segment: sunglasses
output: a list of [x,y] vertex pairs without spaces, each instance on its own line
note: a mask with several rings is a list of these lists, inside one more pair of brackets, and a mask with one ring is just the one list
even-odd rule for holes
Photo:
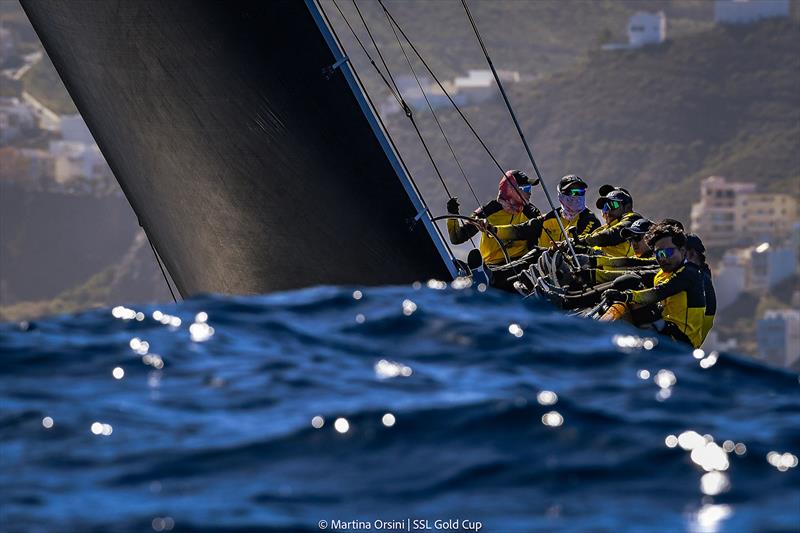
[[673,246],[668,248],[663,248],[655,250],[654,254],[657,260],[661,260],[671,258],[674,254],[676,250]]
[[529,185],[524,185],[520,187],[519,187],[522,192],[530,194],[532,191],[532,185],[528,184]]
[[586,191],[586,189],[582,188],[571,188],[561,193],[566,196],[573,197],[584,196]]
[[608,212],[608,211],[617,209],[621,206],[621,202],[614,200],[608,200],[603,204],[602,211],[604,212]]

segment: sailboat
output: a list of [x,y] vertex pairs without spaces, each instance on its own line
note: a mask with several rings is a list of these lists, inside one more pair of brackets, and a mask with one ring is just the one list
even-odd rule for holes
[[317,1],[162,2],[149,0],[118,3],[79,0],[59,3],[22,2],[25,11],[178,291],[185,297],[200,293],[262,293],[321,284],[391,285],[433,278],[450,280],[458,274],[456,263],[324,14]]
[[[321,284],[393,284],[433,278],[449,279],[474,273],[491,276],[478,259],[467,264],[458,261],[435,223],[446,216],[435,216],[426,204],[318,0],[300,2],[166,3],[149,0],[121,5],[80,1],[46,6],[32,1],[22,4],[111,167],[161,262],[182,296],[208,292],[242,294],[261,293]],[[544,279],[557,282],[555,262],[537,269],[525,259],[508,264],[505,273],[522,295],[542,294]],[[488,62],[544,192],[552,206],[546,187],[466,2],[461,1]],[[334,0],[333,4],[390,90],[391,73],[357,5],[353,4],[386,70],[384,75]],[[427,64],[384,5],[379,1],[388,19],[427,68]],[[503,169],[453,100],[449,99],[499,169]],[[424,142],[410,110],[397,90],[394,94]],[[445,189],[445,181],[425,148]],[[510,259],[501,240],[497,239],[508,263]]]

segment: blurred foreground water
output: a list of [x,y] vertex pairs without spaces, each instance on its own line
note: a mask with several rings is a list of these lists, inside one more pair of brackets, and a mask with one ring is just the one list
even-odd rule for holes
[[546,305],[503,294],[432,283],[426,286],[369,288],[324,287],[257,297],[200,297],[174,305],[110,309],[19,324],[0,324],[0,456],[0,528],[4,531],[320,531],[321,520],[329,530],[387,529],[434,530],[531,531],[798,531],[800,524],[800,384],[798,376],[724,354],[694,352],[621,324],[605,324],[567,317]]

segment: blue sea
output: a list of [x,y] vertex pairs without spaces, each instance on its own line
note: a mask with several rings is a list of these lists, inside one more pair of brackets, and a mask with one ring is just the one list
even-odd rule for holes
[[569,317],[543,303],[489,290],[433,282],[400,287],[322,287],[255,297],[202,296],[166,306],[123,306],[28,322],[0,324],[0,452],[0,530],[15,531],[482,531],[487,532],[582,531],[723,532],[800,530],[800,382],[797,374],[773,369],[734,355],[692,351],[623,324],[607,324]]

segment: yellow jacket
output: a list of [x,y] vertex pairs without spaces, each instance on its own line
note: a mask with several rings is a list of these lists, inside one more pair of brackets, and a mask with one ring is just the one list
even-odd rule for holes
[[692,263],[687,262],[674,272],[665,272],[661,270],[655,275],[653,288],[642,290],[632,291],[631,303],[647,305],[662,301],[662,319],[673,324],[688,338],[694,348],[698,348],[702,343],[705,336],[704,330],[706,306],[703,275],[697,266]]
[[604,225],[595,230],[582,240],[589,246],[593,247],[608,256],[615,257],[630,257],[634,255],[633,247],[629,241],[622,237],[621,230],[628,227],[637,220],[643,217],[635,212],[629,212],[610,224]]
[[[529,220],[525,212],[517,214],[507,213],[497,201],[493,200],[473,213],[473,217],[486,219],[494,227],[512,224],[519,224]],[[488,265],[500,265],[505,264],[505,258],[500,246],[495,238],[487,234],[482,234],[479,247],[484,263]],[[474,226],[455,219],[448,219],[447,223],[448,233],[452,244],[460,244],[465,242],[478,233],[478,229]],[[507,239],[501,237],[511,260],[521,257],[530,250],[530,243],[524,239]]]

